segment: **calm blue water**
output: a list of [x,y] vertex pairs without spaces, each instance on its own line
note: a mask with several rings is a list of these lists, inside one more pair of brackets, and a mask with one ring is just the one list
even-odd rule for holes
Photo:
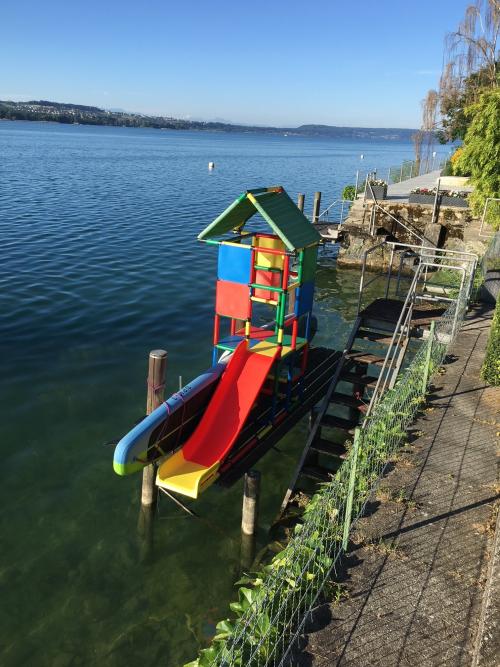
[[[215,250],[194,241],[199,232],[246,188],[282,184],[294,199],[299,191],[306,193],[306,209],[310,210],[314,191],[321,190],[325,204],[337,197],[345,184],[352,182],[363,152],[365,166],[385,174],[388,167],[412,156],[408,144],[339,142],[291,137],[197,133],[9,122],[0,122],[0,288],[1,404],[0,567],[0,664],[4,666],[177,665],[193,657],[213,633],[215,623],[226,615],[238,573],[241,483],[229,490],[211,489],[195,506],[202,519],[193,519],[163,500],[155,526],[154,552],[141,562],[142,544],[137,535],[139,477],[117,478],[111,468],[112,450],[101,444],[126,431],[145,411],[147,351],[159,346],[169,351],[168,391],[176,390],[180,373],[186,380],[209,366],[215,262]],[[320,322],[318,341],[340,346],[354,314],[358,274],[325,266],[318,273],[317,311]],[[263,473],[262,544],[290,477],[306,426],[300,424],[281,447],[283,454],[271,453],[258,465]],[[208,161],[216,162],[216,171],[208,172]]]

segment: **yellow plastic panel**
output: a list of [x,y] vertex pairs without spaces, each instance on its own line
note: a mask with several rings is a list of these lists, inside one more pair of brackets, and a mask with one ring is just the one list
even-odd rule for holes
[[185,459],[181,450],[179,450],[164,462],[160,467],[157,474],[156,483],[159,487],[196,499],[200,491],[204,489],[216,479],[216,472],[221,462],[217,462],[209,468]]
[[[275,342],[262,341],[251,348],[251,351],[257,353],[262,354],[268,356],[272,356],[275,354],[277,346]],[[281,356],[282,358],[287,355],[293,351],[290,345],[283,345],[281,351]],[[301,349],[305,345],[306,341],[303,339],[297,339],[297,345],[296,350]]]
[[273,342],[263,341],[251,347],[251,352],[261,354],[267,356],[275,356],[277,349],[277,345]]
[[[268,268],[275,268],[283,270],[285,256],[272,254],[263,252],[256,252],[256,265]],[[283,243],[279,238],[255,237],[253,240],[253,244],[260,248],[269,248],[279,250],[285,250],[285,247]]]

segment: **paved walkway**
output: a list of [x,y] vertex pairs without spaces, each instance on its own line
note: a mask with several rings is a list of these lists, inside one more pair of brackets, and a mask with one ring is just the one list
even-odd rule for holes
[[[490,326],[491,312],[478,309],[469,315],[442,373],[435,376],[433,393],[423,415],[409,434],[410,444],[401,454],[393,470],[383,479],[364,519],[358,522],[344,572],[337,573],[338,580],[344,581],[346,597],[340,603],[321,605],[314,615],[301,651],[292,658],[293,666],[411,667],[464,666],[492,667],[500,665],[499,601],[494,598],[495,589],[487,579],[500,566],[491,556],[495,528],[494,507],[500,496],[495,441],[499,431],[500,390],[486,386],[478,377]],[[493,606],[483,603],[489,597],[493,599]]]
[[437,179],[440,175],[440,170],[436,170],[427,174],[406,180],[405,180],[400,183],[395,183],[388,186],[387,199],[399,199],[407,202],[410,191],[415,188],[426,188],[431,189],[436,186]]

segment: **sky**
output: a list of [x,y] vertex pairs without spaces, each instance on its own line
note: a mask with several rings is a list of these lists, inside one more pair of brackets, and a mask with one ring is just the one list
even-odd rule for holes
[[292,127],[308,123],[371,127],[419,127],[421,123],[421,101],[428,89],[437,86],[441,69],[444,34],[456,28],[470,0],[302,0],[252,0],[194,0],[175,2],[171,0],[86,0],[45,0],[0,3],[0,99],[24,100],[43,99],[123,109],[136,112],[206,120],[221,119],[236,123]]

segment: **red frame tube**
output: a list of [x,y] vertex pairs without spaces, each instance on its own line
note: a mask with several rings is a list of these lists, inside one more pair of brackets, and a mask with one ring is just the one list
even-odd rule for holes
[[220,321],[220,317],[216,312],[214,319],[214,325],[213,344],[214,346],[218,344],[219,340]]
[[298,328],[298,321],[296,317],[293,321],[292,328],[292,338],[291,343],[292,351],[296,349],[297,338]]

